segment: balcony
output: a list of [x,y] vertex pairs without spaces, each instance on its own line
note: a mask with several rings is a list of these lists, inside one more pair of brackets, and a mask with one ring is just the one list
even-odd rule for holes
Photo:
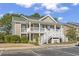
[[25,32],[24,33],[28,32],[29,28],[21,28],[21,32]]
[[46,30],[43,28],[38,29],[40,28],[38,27],[31,27],[31,32],[44,32]]
[[39,30],[39,27],[33,27],[29,28],[21,28],[21,32],[23,33],[30,32],[45,32],[45,28],[40,28]]
[[56,29],[57,30],[51,29],[49,30],[45,28],[40,28],[39,30],[39,27],[32,27],[30,28],[21,28],[21,32],[24,33],[30,32],[34,33],[43,32],[43,33],[45,32],[49,32],[58,33],[62,31],[59,29],[58,30]]

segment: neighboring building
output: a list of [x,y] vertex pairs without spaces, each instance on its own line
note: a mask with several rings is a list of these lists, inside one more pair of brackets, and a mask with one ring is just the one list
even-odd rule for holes
[[64,31],[66,35],[67,31],[68,30],[71,28],[75,28],[76,30],[77,38],[79,38],[79,23],[75,23],[71,22],[73,23],[68,23],[64,24]]
[[12,34],[14,35],[27,36],[29,40],[30,41],[34,41],[34,38],[37,37],[38,37],[39,43],[39,44],[50,43],[56,43],[54,42],[58,43],[63,42],[67,42],[68,41],[64,34],[63,28],[61,24],[55,20],[54,21],[54,17],[53,19],[50,15],[46,15],[46,16],[38,18],[32,18],[23,16],[21,17],[12,17]]

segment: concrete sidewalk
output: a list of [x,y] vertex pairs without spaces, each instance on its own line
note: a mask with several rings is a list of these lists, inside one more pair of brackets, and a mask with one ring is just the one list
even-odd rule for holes
[[71,44],[50,44],[46,45],[36,46],[32,44],[13,44],[7,43],[9,44],[0,44],[0,50],[8,50],[21,49],[32,49],[39,48],[43,48],[56,47],[62,47],[60,48],[64,47],[62,48],[67,47],[71,47],[75,46],[75,43]]

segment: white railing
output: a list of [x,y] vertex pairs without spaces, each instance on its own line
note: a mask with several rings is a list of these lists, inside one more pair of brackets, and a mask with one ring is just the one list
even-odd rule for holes
[[29,28],[21,28],[21,32],[28,32]]
[[39,30],[39,27],[33,27],[29,28],[21,28],[21,32],[45,32],[45,28],[40,28]]
[[46,33],[45,31],[44,35],[41,36],[41,44],[46,43],[47,43],[49,39],[53,37],[54,38],[63,38],[62,34],[63,35],[64,35],[61,29],[49,29],[51,30],[45,29]]
[[34,31],[39,31],[39,27],[31,27],[31,29],[29,30]]
[[30,31],[31,29],[32,33],[33,31],[36,32],[34,31],[39,32],[44,32],[46,30],[43,28],[38,29],[40,28],[38,27],[31,27]]
[[21,32],[47,32],[56,33],[54,34],[58,33],[57,34],[61,32],[61,30],[59,29],[57,30],[53,29],[49,30],[45,28],[40,28],[39,30],[39,27],[33,27],[29,28],[21,28]]

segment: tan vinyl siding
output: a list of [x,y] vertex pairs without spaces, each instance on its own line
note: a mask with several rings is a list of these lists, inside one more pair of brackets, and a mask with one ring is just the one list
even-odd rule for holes
[[64,24],[63,28],[64,26],[63,30],[64,28],[64,34],[66,35],[69,29],[73,28],[69,26],[65,26]]
[[53,21],[50,17],[46,17],[46,18],[42,20],[45,21],[52,22]]
[[20,23],[16,23],[15,26],[15,31],[16,35],[21,35],[21,24]]

